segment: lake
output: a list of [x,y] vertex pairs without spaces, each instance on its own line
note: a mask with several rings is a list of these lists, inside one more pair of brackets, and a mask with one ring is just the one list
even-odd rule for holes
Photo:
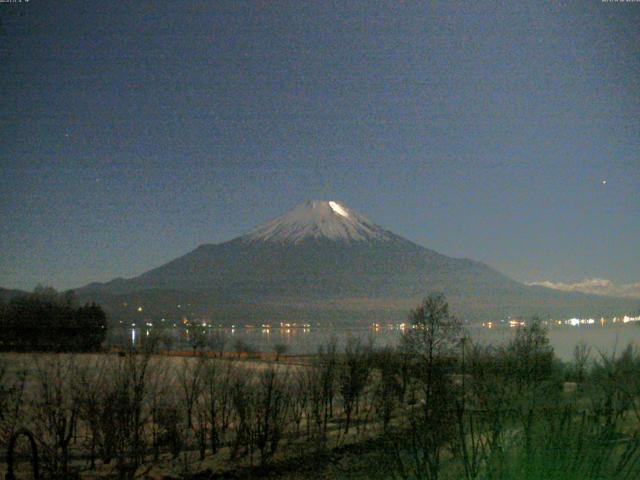
[[[285,344],[289,354],[307,354],[316,353],[319,347],[335,337],[339,345],[343,345],[347,338],[354,337],[367,341],[370,339],[377,346],[396,345],[403,331],[397,326],[380,326],[376,328],[359,327],[329,328],[310,327],[306,328],[204,328],[198,327],[205,337],[220,338],[224,339],[226,351],[233,351],[236,342],[242,341],[251,346],[257,351],[271,352],[277,344]],[[636,324],[609,323],[605,325],[553,326],[549,327],[549,338],[558,358],[570,362],[576,344],[583,341],[592,348],[592,357],[600,352],[609,354],[615,351],[620,351],[630,343],[640,348],[640,325]],[[467,331],[473,340],[483,344],[496,345],[506,342],[513,337],[517,328],[510,328],[506,326],[487,328],[480,326],[467,326]],[[131,328],[118,330],[110,335],[110,343],[116,345],[140,345],[154,332],[152,328]],[[171,337],[172,349],[189,349],[193,330],[177,328],[163,330],[164,335]]]

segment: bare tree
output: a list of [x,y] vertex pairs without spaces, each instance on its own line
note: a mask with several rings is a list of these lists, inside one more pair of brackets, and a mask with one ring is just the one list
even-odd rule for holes
[[348,434],[354,410],[358,413],[359,401],[361,396],[368,381],[371,370],[371,350],[370,346],[363,346],[361,340],[350,336],[347,341],[344,354],[344,359],[339,368],[338,383],[345,416],[344,433]]
[[256,351],[255,347],[245,340],[239,337],[234,343],[234,348],[238,356],[245,354],[250,358]]
[[206,423],[209,439],[208,443],[213,454],[217,452],[228,428],[232,411],[231,391],[236,373],[233,363],[212,359],[208,359],[204,364],[202,384],[202,396],[198,407]]
[[424,299],[422,303],[409,314],[410,327],[401,337],[403,349],[412,356],[419,359],[427,366],[434,362],[435,358],[450,354],[457,348],[462,334],[462,326],[459,320],[450,314],[448,304],[443,294],[433,294]]
[[227,342],[227,338],[223,333],[219,331],[215,331],[209,335],[208,340],[208,346],[209,350],[215,354],[217,351],[217,356],[221,357],[223,356],[225,347]]
[[590,354],[590,347],[583,341],[582,341],[575,345],[573,355],[573,366],[575,370],[575,376],[577,382],[584,382],[587,364],[589,360]]
[[509,370],[513,375],[517,387],[521,390],[536,386],[551,376],[553,369],[554,352],[549,342],[547,330],[542,324],[539,318],[535,317],[523,327],[519,327],[516,331],[515,337],[509,343],[505,352],[509,357],[511,363]]
[[193,428],[193,413],[194,407],[202,389],[203,372],[205,367],[202,359],[195,360],[184,358],[177,372],[178,383],[182,394],[182,398],[184,402],[186,413],[186,422],[188,430]]
[[277,362],[279,361],[281,356],[285,354],[288,350],[288,346],[285,344],[279,343],[275,345],[274,345],[273,349],[276,355],[275,361]]
[[316,438],[322,442],[326,441],[327,430],[329,419],[333,417],[333,403],[334,401],[338,367],[337,350],[337,341],[333,337],[325,346],[321,346],[315,358],[307,371],[307,382],[309,405],[309,409],[307,417],[308,435],[310,438],[314,433]]
[[300,435],[300,428],[303,417],[307,412],[307,423],[309,423],[308,412],[309,396],[307,380],[307,375],[305,370],[299,370],[292,375],[290,396],[291,394],[290,410],[292,420],[295,426],[295,433],[296,437]]
[[98,448],[101,443],[101,429],[100,420],[104,403],[103,387],[107,379],[107,357],[81,364],[78,369],[79,399],[79,419],[82,423],[88,435],[89,465],[91,469],[95,469],[95,462]]
[[108,376],[108,380],[104,386],[104,407],[101,413],[101,435],[103,442],[103,458],[107,464],[115,457],[118,474],[119,478],[133,478],[143,459],[145,448],[145,428],[151,418],[151,410],[148,405],[150,380],[154,373],[151,363],[151,353],[153,349],[149,348],[141,355],[130,353],[115,359]]
[[462,462],[464,477],[468,480],[479,478],[483,471],[487,471],[487,465],[495,463],[504,451],[506,426],[511,416],[510,402],[512,398],[511,383],[504,381],[506,362],[500,351],[465,341],[462,345],[463,351],[461,370],[462,381],[455,399],[455,407],[457,430],[451,444],[451,452]]
[[451,407],[454,403],[454,387],[451,376],[454,356],[462,331],[461,323],[449,313],[448,305],[443,295],[437,294],[426,298],[419,307],[412,311],[409,318],[412,327],[402,336],[402,348],[411,359],[413,375],[419,389],[421,405],[408,411],[409,427],[405,444],[409,450],[404,452],[403,447],[394,445],[395,457],[395,464],[402,477],[412,478],[436,479],[440,476],[442,452],[452,438],[455,426],[455,416]]
[[66,478],[70,476],[69,467],[69,450],[71,442],[76,431],[80,409],[80,403],[76,363],[73,358],[65,358],[58,354],[45,363],[40,357],[34,357],[36,386],[33,405],[35,427],[42,446],[46,447],[44,456],[45,464],[52,476]]
[[157,405],[154,412],[154,422],[157,426],[157,444],[168,447],[174,461],[178,458],[183,448],[184,440],[183,417],[181,409],[178,405],[176,400],[171,396],[165,396]]
[[21,426],[17,423],[26,416],[23,410],[27,372],[26,368],[22,362],[15,361],[11,365],[11,369],[4,358],[0,358],[0,444],[7,445],[15,430]]
[[254,428],[256,445],[260,454],[261,464],[266,464],[272,457],[276,451],[287,425],[287,416],[290,403],[289,394],[288,376],[272,367],[261,372],[257,386],[257,391],[254,414]]
[[175,383],[171,381],[170,375],[174,372],[169,368],[167,362],[163,359],[166,357],[160,357],[155,359],[155,364],[153,372],[149,380],[149,386],[147,398],[147,402],[149,410],[149,421],[148,429],[151,433],[151,438],[153,457],[154,462],[159,461],[162,430],[164,426],[161,421],[161,417],[168,397],[172,396],[172,392],[175,387]]
[[208,344],[207,334],[203,327],[196,325],[188,330],[188,339],[194,353],[202,353]]
[[397,404],[401,396],[402,386],[400,378],[399,355],[393,350],[387,348],[375,353],[375,365],[378,371],[378,377],[374,389],[375,408],[378,416],[382,423],[383,432],[387,432],[392,417],[393,411]]
[[237,458],[240,453],[240,449],[244,449],[243,455],[249,455],[252,464],[255,447],[255,439],[252,421],[255,417],[256,395],[256,390],[253,384],[252,373],[245,375],[239,375],[234,378],[234,382],[231,388],[231,395],[235,416],[233,425],[235,432],[235,436],[231,453],[231,459]]

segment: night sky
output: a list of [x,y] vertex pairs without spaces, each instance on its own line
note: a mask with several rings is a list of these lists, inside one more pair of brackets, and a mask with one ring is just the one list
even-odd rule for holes
[[0,286],[31,289],[39,282],[62,289],[139,274],[204,244],[229,240],[309,199],[336,199],[394,232],[447,255],[479,259],[520,281],[574,282],[597,276],[620,284],[640,281],[640,3],[564,2],[437,2],[284,2],[106,1],[80,2],[32,0],[25,3],[0,3]]

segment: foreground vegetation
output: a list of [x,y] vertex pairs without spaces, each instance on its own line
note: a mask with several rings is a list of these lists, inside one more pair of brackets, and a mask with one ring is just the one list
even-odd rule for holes
[[[259,476],[277,478],[514,479],[617,479],[640,478],[640,355],[631,346],[618,355],[593,355],[585,344],[576,348],[574,362],[564,365],[555,358],[544,330],[536,320],[519,329],[511,342],[497,349],[474,344],[466,338],[459,322],[449,315],[447,303],[441,296],[428,297],[411,315],[412,326],[396,349],[380,349],[352,338],[341,351],[331,341],[304,365],[288,364],[285,358],[270,362],[243,361],[211,355],[203,347],[195,357],[175,359],[156,355],[152,341],[144,352],[115,355],[5,355],[0,370],[0,445],[6,445],[18,428],[28,428],[37,442],[42,473],[49,478],[71,478],[82,475],[128,478],[217,478],[247,478]],[[29,474],[28,456],[21,456],[19,471]],[[20,440],[18,451],[27,452],[26,442]]]

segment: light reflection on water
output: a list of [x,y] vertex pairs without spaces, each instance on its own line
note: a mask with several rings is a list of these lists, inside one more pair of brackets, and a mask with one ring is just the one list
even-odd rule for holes
[[[198,333],[202,338],[211,340],[215,343],[215,336],[224,339],[224,351],[234,351],[235,342],[244,341],[259,352],[272,352],[276,344],[286,344],[289,354],[305,354],[316,353],[321,345],[325,344],[335,337],[339,346],[344,344],[347,338],[354,337],[373,342],[377,347],[397,345],[402,333],[402,329],[382,326],[377,328],[357,327],[330,328],[200,328]],[[619,352],[630,343],[640,348],[640,325],[628,324],[612,324],[603,326],[568,326],[550,327],[549,332],[550,342],[559,358],[569,361],[572,357],[575,345],[582,341],[592,347],[592,356],[598,356],[599,352],[606,353]],[[483,344],[497,345],[508,341],[515,333],[515,328],[483,328],[479,326],[469,326],[467,330],[472,339]],[[114,345],[140,347],[154,331],[153,329],[141,329],[137,327],[110,333],[110,343]],[[193,330],[179,329],[157,330],[170,339],[170,348],[181,350],[192,348]]]

